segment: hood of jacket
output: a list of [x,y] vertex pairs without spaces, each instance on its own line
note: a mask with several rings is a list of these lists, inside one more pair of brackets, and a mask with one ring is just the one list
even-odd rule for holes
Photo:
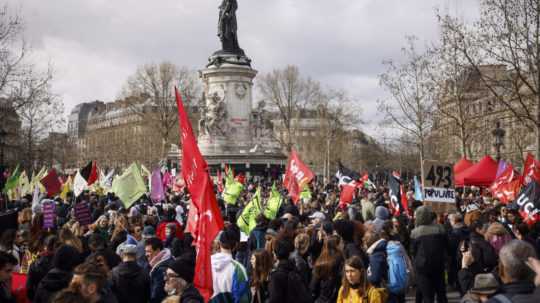
[[383,220],[388,220],[390,215],[389,211],[386,207],[382,206],[377,206],[375,210],[375,215],[376,219]]
[[171,259],[172,259],[172,255],[169,249],[165,248],[167,249],[164,249],[156,256],[151,260],[149,264],[150,264],[152,269],[151,271],[154,271],[155,268],[159,267],[162,263]]
[[48,272],[39,285],[46,290],[53,292],[58,291],[62,289],[67,287],[70,283],[72,278],[72,273],[55,268]]
[[434,217],[434,213],[430,206],[420,206],[415,212],[415,219],[416,217],[415,225],[418,226],[426,225],[430,225],[433,223]]
[[225,253],[215,253],[217,254],[212,255],[211,260],[212,268],[217,272],[223,271],[232,261],[232,255]]

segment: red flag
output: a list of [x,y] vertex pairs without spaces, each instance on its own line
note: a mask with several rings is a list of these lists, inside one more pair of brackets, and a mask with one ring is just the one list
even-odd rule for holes
[[530,183],[531,180],[535,180],[539,182],[540,182],[540,162],[535,159],[533,155],[529,153],[526,160],[523,172],[522,179],[522,184],[526,184]]
[[287,166],[285,175],[284,180],[284,187],[287,188],[290,197],[292,197],[294,203],[298,203],[300,196],[300,190],[303,186],[311,181],[314,177],[313,173],[299,158],[295,151],[293,150],[290,155],[289,161]]
[[243,173],[239,173],[235,178],[235,180],[239,182],[244,185],[245,185],[246,179],[245,175]]
[[489,188],[493,196],[503,203],[508,203],[512,201],[516,198],[519,193],[521,189],[522,180],[515,171],[512,165],[508,164],[504,170]]
[[354,185],[342,185],[341,188],[340,199],[339,204],[342,205],[346,205],[351,203],[355,196],[356,188],[356,183],[355,181]]
[[194,284],[204,298],[208,303],[213,291],[213,285],[211,265],[211,250],[212,242],[223,227],[223,221],[213,189],[213,184],[208,173],[207,164],[198,147],[194,136],[192,127],[185,110],[179,92],[175,86],[175,92],[178,110],[178,118],[179,122],[182,151],[182,175],[192,199],[192,208],[197,211],[196,218],[196,228],[192,233],[195,240],[194,242],[197,251]]
[[47,191],[47,193],[49,197],[53,197],[57,194],[61,192],[62,186],[62,184],[55,170],[56,169],[51,169],[47,175],[43,178],[40,181]]
[[401,204],[405,213],[410,217],[410,214],[408,204],[408,200],[406,192],[404,192],[404,186],[402,185],[400,186]]

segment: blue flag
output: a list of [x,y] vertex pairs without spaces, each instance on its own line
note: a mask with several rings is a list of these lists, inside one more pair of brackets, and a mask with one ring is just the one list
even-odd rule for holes
[[423,193],[422,191],[420,182],[418,182],[418,179],[416,175],[414,178],[414,188],[415,186],[414,195],[414,199],[418,201],[423,201]]

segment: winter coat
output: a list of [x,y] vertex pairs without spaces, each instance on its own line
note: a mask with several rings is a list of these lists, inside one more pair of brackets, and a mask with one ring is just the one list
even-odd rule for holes
[[411,235],[411,254],[414,258],[414,268],[417,273],[426,275],[437,274],[445,270],[445,258],[448,248],[448,237],[443,226],[436,224],[432,224],[435,215],[429,207],[422,206],[418,208],[415,214],[417,227],[412,230]]
[[367,292],[367,296],[361,296],[358,289],[350,289],[346,297],[343,293],[343,287],[340,288],[338,298],[336,302],[339,303],[387,303],[388,293],[385,288],[376,288],[368,284]]
[[498,257],[496,252],[493,246],[489,242],[485,240],[483,236],[473,231],[470,236],[470,245],[469,245],[474,261],[470,268],[474,275],[481,273],[491,272],[498,264]]
[[187,286],[187,287],[182,293],[179,303],[204,303],[204,299],[203,298],[199,292],[193,285],[194,284],[191,284]]
[[216,303],[250,303],[250,294],[247,274],[244,266],[232,258],[232,255],[225,253],[217,253],[211,256],[213,287],[213,295],[209,302]]
[[289,258],[293,263],[295,265],[296,271],[300,276],[306,287],[308,287],[311,280],[311,269],[306,258],[303,257],[299,252],[295,250],[290,256],[290,258]]
[[[294,263],[289,260],[280,260],[275,269],[270,273],[269,280],[268,293],[269,297],[268,298],[267,303],[295,303],[295,296],[291,292],[297,291],[301,286],[295,284],[288,276],[295,274],[296,269]],[[307,292],[307,288],[303,289]],[[298,279],[301,279],[298,275]]]
[[16,303],[16,299],[11,292],[11,285],[7,285],[4,283],[0,283],[0,302],[5,303]]
[[516,283],[506,284],[502,286],[502,293],[489,299],[486,303],[505,303],[497,298],[497,297],[502,295],[508,298],[513,303],[535,303],[540,302],[540,289],[536,288],[533,283],[529,282],[518,282]]
[[165,278],[166,270],[168,266],[173,260],[170,251],[166,249],[162,251],[162,255],[160,259],[154,266],[150,268],[150,265],[147,266],[146,271],[149,272],[150,278],[150,303],[161,303],[162,301],[167,295],[164,289],[165,283]]
[[123,262],[112,270],[112,290],[116,295],[119,303],[147,303],[150,299],[150,278],[147,272],[137,265],[136,261],[130,261],[126,262]]
[[54,268],[48,272],[39,284],[34,298],[33,303],[49,303],[56,293],[65,288],[69,286],[72,278],[72,272],[64,271],[57,268]]
[[388,270],[387,256],[386,252],[387,240],[381,239],[371,245],[367,252],[369,256],[369,262],[367,278],[369,283],[377,287],[381,287],[381,285],[387,276]]
[[30,265],[28,272],[26,285],[27,291],[27,295],[30,300],[33,300],[40,282],[42,280],[52,267],[52,263],[53,257],[52,255],[44,255],[40,257]]

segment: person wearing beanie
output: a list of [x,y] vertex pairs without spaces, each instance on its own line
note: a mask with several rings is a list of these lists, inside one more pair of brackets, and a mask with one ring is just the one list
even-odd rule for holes
[[211,303],[250,303],[250,295],[247,272],[244,266],[240,263],[233,259],[233,252],[240,241],[240,231],[237,225],[231,224],[224,229],[218,236],[219,242],[219,252],[211,256],[213,287],[213,295],[210,300]]
[[416,280],[419,292],[420,292],[425,303],[430,303],[434,302],[436,294],[439,301],[446,302],[445,268],[445,264],[448,247],[448,237],[445,229],[442,225],[436,224],[436,215],[429,206],[422,206],[415,210],[416,226],[411,233],[411,255],[414,260],[414,267],[416,274]]
[[53,259],[53,267],[40,282],[37,288],[33,303],[48,303],[55,294],[70,285],[73,274],[73,270],[81,261],[81,257],[78,251],[74,247],[67,245],[63,245],[57,250]]
[[387,220],[390,218],[390,214],[388,209],[386,207],[382,206],[377,206],[375,210],[375,221],[374,219],[372,223],[373,223],[375,230],[376,233],[379,233]]
[[116,295],[119,303],[147,303],[150,299],[150,280],[149,275],[136,263],[137,253],[137,246],[132,244],[124,243],[119,246],[119,252],[123,262],[112,270],[111,279],[112,284],[111,288]]
[[196,288],[194,287],[193,282],[195,271],[195,264],[191,258],[183,258],[183,257],[176,260],[169,265],[166,271],[166,277],[165,290],[169,296],[179,296],[179,303],[204,303],[204,299]]

